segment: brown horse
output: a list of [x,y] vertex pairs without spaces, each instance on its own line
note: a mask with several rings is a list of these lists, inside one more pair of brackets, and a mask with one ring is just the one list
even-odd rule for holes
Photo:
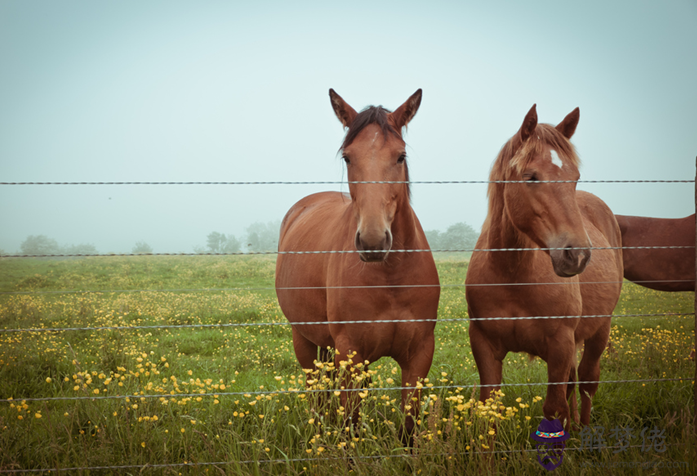
[[[429,249],[427,240],[410,202],[406,156],[402,130],[417,113],[422,94],[420,89],[394,112],[371,106],[358,113],[330,88],[331,102],[336,115],[348,131],[340,150],[347,167],[350,195],[338,192],[317,193],[303,198],[290,209],[282,222],[276,271],[276,287],[279,303],[287,319],[292,323],[293,344],[297,359],[304,369],[314,369],[314,360],[331,360],[327,348],[334,348],[336,368],[352,353],[354,363],[373,362],[386,355],[394,358],[402,369],[402,386],[411,388],[402,391],[402,408],[408,411],[405,426],[406,436],[411,434],[418,405],[409,405],[411,397],[420,397],[414,389],[418,380],[426,377],[431,366],[434,349],[434,330],[440,291],[436,267],[431,252],[394,253],[389,250]],[[341,392],[341,402],[355,423],[358,417],[358,394],[354,392]],[[299,254],[282,254],[300,251],[339,251],[343,253]],[[345,376],[344,388],[355,388],[356,384]],[[351,183],[367,181],[401,182],[397,183]],[[302,326],[303,322],[328,324]],[[429,321],[425,322],[399,322],[414,319]],[[348,323],[357,320],[371,323]]]
[[[579,161],[570,140],[580,119],[577,108],[558,125],[538,124],[535,105],[526,116],[521,128],[502,148],[492,168],[490,181],[518,181],[522,183],[490,183],[488,191],[489,202],[488,213],[476,249],[528,248],[533,250],[505,251],[474,251],[470,262],[466,280],[466,294],[471,321],[470,340],[481,381],[480,397],[483,401],[500,385],[502,378],[502,361],[508,352],[525,352],[547,361],[549,385],[543,411],[548,420],[558,416],[569,430],[572,418],[579,422],[574,386],[562,382],[576,382],[576,349],[584,345],[583,356],[577,370],[580,381],[598,381],[600,372],[599,361],[609,339],[611,317],[582,317],[611,314],[619,298],[622,281],[622,256],[620,250],[594,250],[592,260],[590,247],[620,247],[619,227],[610,209],[597,196],[576,190]],[[598,387],[598,383],[581,383],[581,422],[587,425],[590,419],[591,399]],[[534,316],[565,316],[551,319],[489,319],[500,317],[526,318]],[[537,183],[541,181],[569,181],[561,183]]]
[[615,215],[621,231],[623,247],[668,246],[690,246],[693,248],[659,249],[623,249],[624,273],[625,278],[645,287],[661,291],[695,291],[695,214],[684,218],[674,219]]

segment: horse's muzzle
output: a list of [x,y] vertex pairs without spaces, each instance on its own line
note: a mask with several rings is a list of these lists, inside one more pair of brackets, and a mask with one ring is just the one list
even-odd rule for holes
[[568,246],[563,249],[557,249],[549,251],[555,273],[561,277],[571,277],[582,273],[585,269],[591,258],[591,252],[590,248],[584,248]]
[[370,241],[366,240],[357,230],[355,237],[355,244],[357,251],[358,249],[360,259],[364,262],[381,262],[385,260],[392,245],[392,237],[390,232],[386,231],[382,239]]

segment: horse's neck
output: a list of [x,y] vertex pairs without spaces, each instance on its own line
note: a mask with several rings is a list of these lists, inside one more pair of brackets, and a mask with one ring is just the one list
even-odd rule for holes
[[416,231],[416,217],[407,199],[398,208],[391,226],[394,242],[393,249],[413,249],[418,243],[418,237]]
[[[536,248],[537,246],[532,240],[522,233],[515,227],[501,205],[500,210],[492,210],[492,215],[489,220],[487,232],[486,249],[507,249]],[[519,276],[532,270],[532,263],[535,257],[535,253],[539,253],[539,251],[522,251],[504,252],[498,251],[488,252],[488,259],[493,263],[497,269],[510,274]]]

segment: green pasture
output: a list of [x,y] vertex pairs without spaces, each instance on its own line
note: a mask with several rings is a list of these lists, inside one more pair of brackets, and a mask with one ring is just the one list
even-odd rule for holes
[[[0,329],[34,329],[22,332],[0,331],[0,471],[82,468],[59,474],[206,474],[379,475],[542,474],[530,435],[541,421],[546,386],[506,386],[496,400],[478,404],[473,387],[479,380],[469,344],[464,284],[468,259],[461,255],[436,256],[442,285],[434,362],[420,402],[422,410],[412,449],[402,447],[397,432],[402,419],[398,391],[383,388],[399,386],[399,367],[389,358],[370,364],[359,424],[347,428],[326,367],[311,369],[315,389],[330,389],[330,403],[320,407],[314,403],[319,393],[306,391],[306,374],[294,358],[290,330],[278,306],[273,288],[275,256],[100,257],[63,260],[0,258]],[[611,342],[601,361],[601,380],[650,380],[601,384],[594,401],[591,429],[574,431],[557,474],[695,474],[697,440],[692,428],[695,363],[689,358],[694,342],[694,293],[662,293],[626,283],[613,320]],[[504,365],[504,383],[546,382],[546,364],[522,354],[509,354]],[[625,314],[667,313],[689,314],[667,317],[620,317]],[[234,327],[237,323],[278,323],[282,325]],[[121,329],[84,330],[85,326]],[[64,331],[42,331],[55,328],[78,328]]]

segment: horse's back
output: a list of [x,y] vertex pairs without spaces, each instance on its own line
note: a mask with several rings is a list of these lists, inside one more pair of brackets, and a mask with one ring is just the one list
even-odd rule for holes
[[684,218],[676,219],[615,215],[621,231],[624,262],[624,278],[652,289],[664,291],[695,291],[695,248],[637,249],[625,249],[635,247],[668,246],[695,246],[695,214]]

